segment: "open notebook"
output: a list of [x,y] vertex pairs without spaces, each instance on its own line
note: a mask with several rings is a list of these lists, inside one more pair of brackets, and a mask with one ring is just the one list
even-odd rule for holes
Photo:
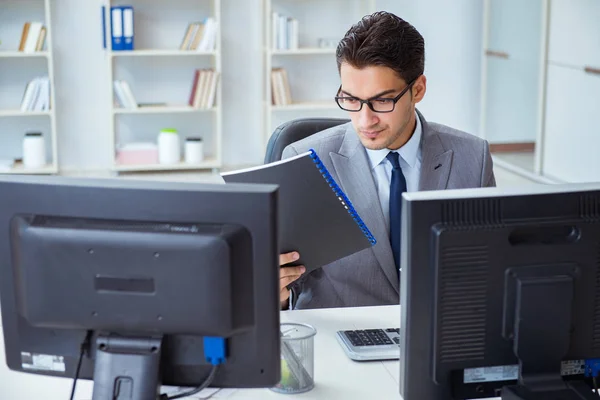
[[300,252],[300,259],[295,264],[305,266],[308,273],[332,262],[370,247],[377,242],[352,205],[350,201],[334,180],[314,151],[310,151],[293,157],[268,164],[220,174],[226,183],[267,183],[279,185],[279,214],[280,253],[295,251]]

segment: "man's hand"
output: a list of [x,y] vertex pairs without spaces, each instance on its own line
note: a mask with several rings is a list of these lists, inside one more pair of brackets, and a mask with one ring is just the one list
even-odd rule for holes
[[[290,290],[286,288],[289,284],[297,280],[305,271],[305,266],[295,266],[291,267],[280,268],[280,302],[282,308],[286,307],[289,300],[290,294]],[[291,253],[280,254],[280,266],[288,264],[294,261],[299,259],[299,254],[296,252],[289,252]]]

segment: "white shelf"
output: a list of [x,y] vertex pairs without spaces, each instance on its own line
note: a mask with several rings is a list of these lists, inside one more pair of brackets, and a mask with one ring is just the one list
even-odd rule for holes
[[46,51],[42,51],[27,53],[20,51],[0,51],[0,58],[27,58],[44,57],[48,57],[49,53]]
[[188,106],[169,106],[163,107],[159,106],[155,107],[151,106],[150,107],[128,108],[113,108],[113,114],[165,114],[188,113],[198,113],[217,112],[219,107],[207,108],[209,109],[196,108]]
[[[105,10],[107,54],[107,87],[110,91],[110,104],[107,111],[110,119],[109,144],[111,171],[120,173],[201,170],[221,168],[222,157],[222,89],[221,0],[208,0],[191,12],[187,10],[175,10],[165,2],[155,2],[143,11],[140,3],[139,11],[146,13],[145,18],[138,19],[134,36],[139,34],[139,41],[135,41],[134,50],[112,51],[110,34],[110,7],[122,3],[116,0],[109,0]],[[157,132],[164,127],[164,123],[180,132],[182,136],[195,135],[202,136],[212,146],[205,152],[214,156],[197,165],[191,165],[183,162],[172,165],[151,164],[133,165],[120,165],[116,157],[117,143],[124,144],[133,137],[147,135],[151,132]],[[181,21],[198,21],[209,16],[215,19],[218,28],[216,34],[214,50],[209,51],[187,50],[180,50],[173,40],[161,40],[177,32],[182,35],[185,27]],[[209,108],[197,108],[189,106],[187,100],[193,85],[194,71],[209,68],[219,73],[213,107]],[[138,103],[145,103],[142,99],[150,97],[154,103],[167,103],[133,108],[119,107],[121,103],[115,103],[114,80],[125,80],[136,91],[132,93]],[[178,13],[177,22],[167,20],[156,23],[151,21],[160,20],[164,11]],[[166,89],[162,99],[155,99],[154,94],[161,92],[161,88],[182,87],[186,86],[185,94]],[[155,40],[143,42],[147,37],[157,35]],[[138,115],[143,118],[125,118],[125,116]],[[138,11],[134,4],[134,21]],[[152,35],[144,34],[152,31]],[[129,136],[123,132],[130,132]]]
[[205,161],[199,164],[188,164],[184,162],[170,165],[164,164],[150,164],[128,165],[113,165],[112,170],[119,172],[136,172],[169,171],[198,170],[212,169],[220,167],[220,163],[214,158],[207,158]]
[[[19,60],[19,64],[9,68],[16,68],[18,76],[23,76],[18,80],[27,79],[21,82],[3,82],[16,84],[15,89],[8,89],[4,86],[0,86],[0,93],[6,91],[8,96],[20,100],[26,89],[26,80],[31,79],[38,75],[47,75],[50,85],[50,102],[52,109],[44,111],[20,111],[20,105],[15,104],[13,109],[0,109],[0,117],[16,118],[7,122],[6,133],[10,135],[14,129],[11,125],[17,125],[29,129],[29,122],[34,126],[39,126],[41,121],[34,119],[41,117],[48,117],[49,121],[44,121],[41,131],[47,143],[49,151],[49,158],[53,163],[41,168],[26,168],[20,163],[10,168],[0,168],[0,174],[58,174],[58,142],[56,120],[55,100],[56,94],[53,53],[53,37],[54,31],[53,27],[51,0],[40,0],[37,5],[30,9],[30,6],[24,6],[20,11],[26,12],[27,16],[22,22],[21,19],[8,21],[8,32],[19,32],[14,36],[14,40],[20,40],[24,22],[28,20],[41,22],[46,29],[45,50],[32,52],[18,51],[18,48],[0,51],[0,59],[12,59]],[[11,146],[5,143],[14,143],[13,138],[0,136],[0,147]],[[46,65],[42,73],[39,68],[40,62]],[[15,150],[9,150],[8,155]],[[0,74],[7,73],[3,70]]]
[[19,117],[42,116],[51,116],[53,115],[52,111],[25,111],[25,112],[18,110],[0,110],[0,117]]
[[184,50],[155,50],[149,49],[147,50],[117,51],[109,51],[109,54],[113,57],[161,57],[184,56],[216,56],[217,52],[215,51],[206,51]]
[[21,164],[6,170],[0,168],[0,174],[30,174],[34,175],[41,174],[54,174],[58,172],[58,168],[55,164],[51,164],[44,167],[38,168],[26,168]]
[[318,55],[323,54],[332,55],[336,53],[336,48],[298,48],[300,49],[288,50],[270,50],[270,55]]
[[305,102],[294,103],[289,105],[283,105],[277,106],[271,105],[271,110],[276,111],[281,111],[304,110],[334,110],[339,108],[333,99],[331,101]]

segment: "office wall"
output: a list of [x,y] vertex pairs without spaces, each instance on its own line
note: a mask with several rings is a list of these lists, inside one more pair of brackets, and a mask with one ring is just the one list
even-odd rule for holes
[[[101,0],[52,0],[53,8],[56,83],[57,91],[57,118],[59,142],[59,164],[61,169],[68,172],[81,170],[94,171],[107,170],[109,163],[109,87],[107,83],[107,61],[101,46],[102,33],[100,15]],[[481,3],[465,0],[446,2],[435,0],[377,0],[377,8],[394,12],[411,22],[421,31],[426,40],[426,72],[428,79],[428,93],[420,108],[430,120],[448,124],[476,134],[478,129],[482,8]],[[260,163],[262,159],[263,108],[259,100],[263,89],[262,18],[262,0],[222,0],[223,48],[223,103],[227,105],[223,110],[224,164],[235,165]]]

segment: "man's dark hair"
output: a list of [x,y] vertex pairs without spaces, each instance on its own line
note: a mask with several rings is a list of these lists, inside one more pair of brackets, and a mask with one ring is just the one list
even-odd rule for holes
[[349,29],[339,44],[336,53],[338,72],[342,63],[347,63],[352,66],[359,69],[371,66],[384,66],[392,69],[408,84],[423,74],[425,54],[424,47],[424,40],[420,33],[408,22],[389,12],[380,11],[364,17]]

